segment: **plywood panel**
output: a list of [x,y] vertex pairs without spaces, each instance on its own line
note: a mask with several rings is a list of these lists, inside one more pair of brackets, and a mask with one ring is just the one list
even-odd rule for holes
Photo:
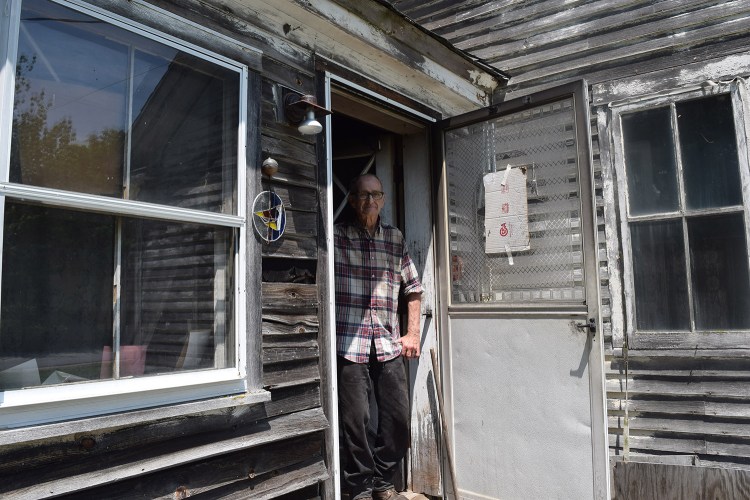
[[701,467],[690,467],[632,462],[620,462],[615,465],[614,474],[615,493],[618,499],[632,499],[655,498],[662,500],[690,498],[694,499],[739,498],[750,498],[750,472],[746,471]]

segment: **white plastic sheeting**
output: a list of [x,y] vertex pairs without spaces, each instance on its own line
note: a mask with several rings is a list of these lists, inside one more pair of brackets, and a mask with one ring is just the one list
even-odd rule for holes
[[586,333],[575,328],[570,319],[502,319],[454,318],[450,321],[452,343],[453,417],[457,478],[461,499],[585,499],[593,497],[592,444],[588,362],[590,347]]

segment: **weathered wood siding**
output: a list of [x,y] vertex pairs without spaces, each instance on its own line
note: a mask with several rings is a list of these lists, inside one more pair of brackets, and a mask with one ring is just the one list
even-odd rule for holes
[[628,462],[622,462],[615,465],[615,498],[622,500],[652,498],[663,500],[675,500],[688,498],[697,499],[737,499],[750,497],[750,472],[743,470],[712,468],[697,468],[675,465],[651,464]]
[[[455,1],[389,0],[397,9],[469,54],[509,74],[508,86],[495,91],[495,101],[516,97],[585,77],[589,84],[602,84],[601,99],[592,103],[606,106],[608,100],[669,91],[682,86],[741,75],[750,39],[750,2],[743,0],[726,1],[682,0],[640,1],[625,0]],[[606,108],[594,109],[592,123],[600,274],[606,360],[610,452],[618,460],[626,451],[632,459],[750,469],[750,347],[746,333],[717,334],[710,337],[689,336],[676,340],[674,336],[642,334],[630,339],[624,337],[624,290],[615,180],[607,136],[599,137],[600,132],[608,133]],[[659,71],[665,72],[661,78],[650,78],[651,84],[606,86],[608,82]]]
[[[18,498],[65,496],[87,498],[182,498],[198,494],[226,498],[318,497],[333,498],[333,481],[330,409],[335,402],[329,390],[330,312],[323,306],[329,298],[326,244],[330,235],[323,216],[331,207],[325,191],[326,182],[324,136],[303,136],[285,120],[283,105],[283,88],[322,95],[316,60],[338,64],[440,114],[456,114],[487,103],[498,79],[379,3],[350,1],[192,0],[88,0],[89,4],[246,64],[250,70],[247,155],[248,204],[261,189],[274,189],[287,207],[286,233],[279,241],[268,244],[255,237],[248,218],[247,304],[247,333],[247,343],[250,373],[259,373],[262,387],[270,393],[269,401],[243,396],[221,398],[12,431],[0,431],[0,496]],[[161,263],[182,244],[178,234],[169,247],[154,254],[150,271],[159,272]],[[279,161],[279,172],[271,179],[261,177],[259,166],[269,156]]]
[[662,0],[658,1],[608,0],[543,0],[539,1],[503,0],[490,2],[467,0],[457,2],[446,0],[390,0],[391,4],[426,28],[443,37],[460,49],[510,75],[507,91],[512,94],[525,93],[578,79],[584,76],[591,82],[623,77],[709,58],[717,54],[743,51],[748,44],[750,21],[750,4],[744,0]]

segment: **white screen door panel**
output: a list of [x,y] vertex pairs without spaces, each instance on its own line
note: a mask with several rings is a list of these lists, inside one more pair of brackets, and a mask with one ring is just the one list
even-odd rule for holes
[[555,319],[490,319],[459,318],[451,320],[453,359],[454,436],[457,482],[465,498],[530,499],[554,498],[578,500],[592,498],[593,484],[588,362],[580,362],[589,355],[583,332],[571,331],[570,321]]
[[[450,403],[455,466],[460,497],[470,499],[556,498],[579,499],[606,497],[606,465],[601,348],[598,333],[586,327],[591,317],[598,324],[597,283],[589,154],[583,83],[552,91],[490,111],[479,121],[476,114],[451,119],[445,130],[445,170],[444,195],[447,233],[444,237],[446,266],[451,267],[443,286],[447,311],[443,311],[443,360]],[[513,177],[525,183],[523,220],[502,213],[510,211],[501,198],[485,195],[483,178],[492,172],[501,182],[507,169],[518,169],[525,175]],[[519,226],[529,233],[522,246],[486,244],[495,230],[505,235]]]

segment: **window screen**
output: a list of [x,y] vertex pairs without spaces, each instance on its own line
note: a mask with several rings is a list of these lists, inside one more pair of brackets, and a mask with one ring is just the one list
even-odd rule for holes
[[[522,304],[571,302],[583,303],[585,299],[581,223],[581,201],[579,196],[576,125],[573,99],[567,99],[446,132],[446,147],[452,299],[453,303],[479,303]],[[485,174],[503,171],[508,165],[524,168],[526,173],[525,193],[528,205],[529,250],[514,253],[485,253],[485,196],[483,178]]]

